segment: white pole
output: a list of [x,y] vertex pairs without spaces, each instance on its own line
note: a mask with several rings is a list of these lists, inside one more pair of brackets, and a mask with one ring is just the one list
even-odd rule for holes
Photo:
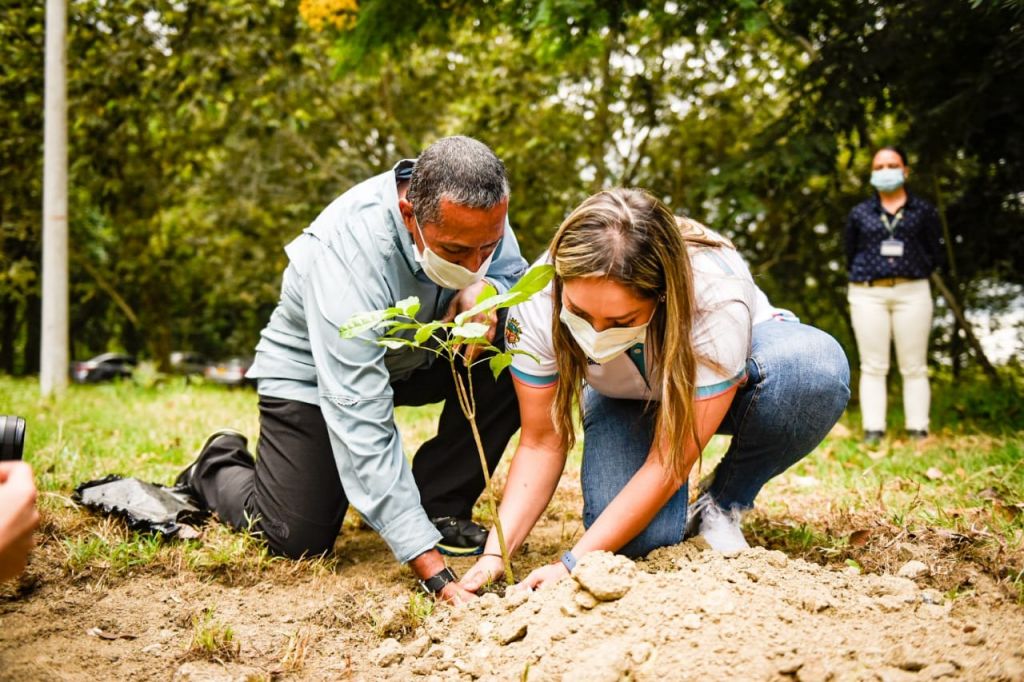
[[42,296],[42,328],[40,356],[40,388],[43,395],[63,392],[67,389],[69,366],[69,324],[67,180],[66,31],[66,0],[46,0],[44,143]]

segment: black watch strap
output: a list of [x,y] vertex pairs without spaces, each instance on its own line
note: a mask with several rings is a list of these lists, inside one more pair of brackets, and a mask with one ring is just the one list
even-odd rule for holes
[[423,589],[428,593],[432,595],[438,594],[447,584],[455,582],[459,579],[450,567],[445,567],[443,570],[428,579],[419,581]]

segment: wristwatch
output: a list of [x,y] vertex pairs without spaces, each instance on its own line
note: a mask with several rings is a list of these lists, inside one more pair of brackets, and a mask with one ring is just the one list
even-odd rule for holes
[[421,586],[426,593],[433,595],[437,595],[447,584],[455,582],[459,579],[450,567],[445,567],[443,570],[428,579],[419,581]]

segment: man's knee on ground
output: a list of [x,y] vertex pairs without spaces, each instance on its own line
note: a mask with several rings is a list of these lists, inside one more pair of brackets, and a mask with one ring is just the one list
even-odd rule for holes
[[339,531],[335,528],[327,528],[314,524],[285,523],[265,520],[261,520],[259,526],[272,552],[293,559],[311,558],[321,556],[332,551]]

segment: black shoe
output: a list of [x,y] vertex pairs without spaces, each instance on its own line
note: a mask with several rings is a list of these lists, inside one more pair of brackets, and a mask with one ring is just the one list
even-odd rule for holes
[[205,507],[205,502],[201,497],[194,485],[194,476],[198,464],[205,455],[209,447],[217,440],[223,437],[237,437],[243,441],[243,446],[247,446],[247,439],[243,434],[235,430],[226,428],[215,431],[209,436],[198,452],[193,462],[180,473],[176,479],[173,488],[174,492],[185,495],[197,502],[198,506]]
[[489,532],[485,528],[469,519],[458,519],[454,517],[449,516],[430,519],[442,535],[442,539],[437,545],[437,549],[443,554],[450,556],[468,556],[481,554]]
[[864,431],[864,443],[867,445],[878,445],[884,436],[885,435],[884,431]]
[[924,429],[908,429],[907,432],[908,437],[915,440],[922,440],[928,437],[928,431]]

